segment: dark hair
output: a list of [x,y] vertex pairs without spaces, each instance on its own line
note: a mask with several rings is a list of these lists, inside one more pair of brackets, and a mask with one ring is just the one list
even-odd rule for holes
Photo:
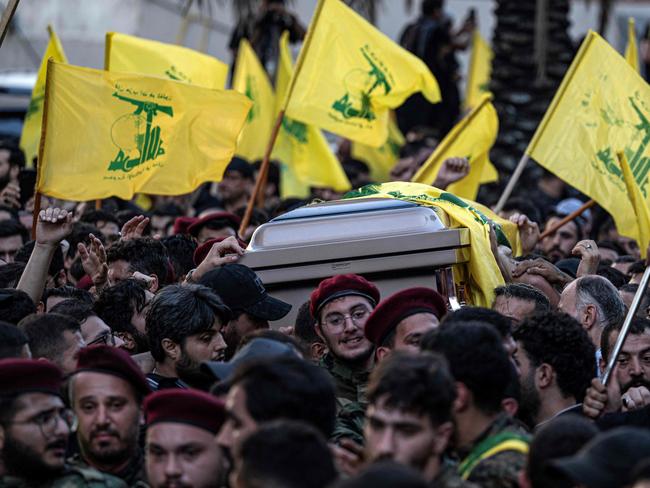
[[632,256],[626,255],[622,255],[615,259],[614,263],[634,263],[638,260]]
[[152,212],[152,216],[169,217],[180,217],[184,215],[183,211],[178,205],[171,203],[167,203],[161,206],[157,206]]
[[[646,289],[645,293],[643,295],[635,316],[643,318],[645,319],[650,311],[650,289]],[[627,283],[619,288],[619,293],[626,292],[634,295],[638,292],[639,285],[635,283]]]
[[0,238],[12,237],[19,234],[24,244],[29,238],[28,230],[18,221],[10,219],[6,220],[0,220]]
[[626,255],[626,252],[619,243],[609,240],[602,240],[597,242],[598,248],[610,249],[616,252],[620,256]]
[[571,488],[576,484],[567,478],[557,470],[548,469],[551,460],[574,455],[597,434],[598,430],[594,423],[578,415],[571,414],[554,418],[539,429],[531,442],[526,467],[526,474],[533,488]]
[[15,325],[26,316],[36,313],[37,309],[34,303],[27,293],[21,290],[8,288],[0,289],[0,317],[7,322]]
[[278,330],[270,329],[255,329],[242,337],[236,348],[238,350],[242,348],[254,339],[259,338],[263,338],[273,340],[293,347],[297,354],[304,357],[307,353],[301,343],[293,337]]
[[643,273],[645,271],[646,265],[644,260],[638,260],[633,263],[628,269],[628,275],[633,276],[631,275]]
[[503,211],[505,212],[516,211],[525,215],[532,221],[541,224],[542,222],[542,216],[539,209],[533,204],[531,200],[520,197],[515,197],[509,199],[503,206]]
[[78,322],[67,316],[55,313],[44,313],[46,314],[34,315],[23,319],[19,324],[20,329],[24,331],[29,341],[30,348],[34,358],[46,358],[57,363],[66,348],[66,342],[64,336],[64,331],[76,332],[80,330]]
[[429,486],[420,473],[413,468],[393,461],[384,460],[372,464],[364,469],[359,475],[350,479],[343,480],[336,484],[333,488],[392,488],[396,487],[405,488],[426,488]]
[[95,209],[86,211],[79,219],[82,223],[83,222],[89,223],[95,226],[101,221],[114,223],[119,227],[121,227],[120,223],[116,216],[112,213],[102,210],[93,210]]
[[624,319],[626,310],[625,305],[620,296],[617,289],[605,278],[593,275],[587,275],[576,280],[576,306],[581,307],[590,304],[595,305],[598,310],[598,325],[603,326],[620,322]]
[[312,316],[310,310],[310,302],[308,301],[303,303],[298,310],[295,321],[294,330],[294,335],[304,344],[308,346],[317,342],[322,342],[322,339],[317,334],[315,326],[315,320]]
[[505,298],[513,298],[521,300],[530,301],[534,302],[534,309],[533,313],[543,313],[551,310],[551,306],[548,297],[538,289],[530,285],[523,283],[512,283],[495,288],[495,297],[503,296]]
[[78,221],[73,224],[71,233],[66,238],[70,246],[67,252],[67,256],[71,258],[75,257],[77,253],[77,248],[79,243],[82,243],[87,246],[90,245],[90,241],[89,234],[93,234],[97,238],[103,243],[105,243],[105,237],[97,227],[85,222]]
[[381,362],[373,371],[370,377],[367,393],[369,404],[375,404],[384,397],[387,406],[404,410],[419,415],[428,415],[432,425],[437,426],[451,420],[452,405],[456,395],[455,384],[444,358],[438,354],[424,353],[418,355],[402,354],[395,352]]
[[641,481],[650,481],[650,459],[645,459],[635,466],[632,474],[630,487]]
[[74,260],[70,266],[69,273],[71,277],[78,281],[82,279],[87,274],[83,268],[83,264],[81,259],[78,255]]
[[511,319],[494,310],[482,307],[465,306],[446,315],[441,322],[450,326],[470,322],[481,322],[491,326],[495,329],[503,340],[512,334],[512,324]]
[[21,263],[13,262],[0,266],[0,288],[15,288],[21,277],[26,265],[25,263]]
[[615,288],[619,289],[622,286],[628,282],[628,277],[621,271],[606,264],[601,263],[597,269],[596,274],[605,278],[613,284]]
[[567,314],[559,312],[548,312],[525,319],[513,334],[533,366],[537,367],[544,363],[550,365],[554,370],[558,387],[563,397],[574,397],[577,402],[581,402],[594,374],[595,364],[595,348],[588,334],[574,318]]
[[168,266],[167,251],[164,245],[160,242],[152,238],[136,238],[138,239],[122,240],[117,242],[107,250],[107,262],[109,265],[114,262],[119,260],[123,260],[129,264],[129,270],[132,272],[138,272],[148,275],[155,274],[161,287],[167,282]]
[[25,404],[19,400],[21,394],[14,394],[6,395],[0,394],[0,424],[4,429],[12,421],[18,411],[25,407]]
[[[63,253],[60,246],[55,246],[53,256],[48,269],[48,275],[51,277],[56,277],[65,267]],[[15,254],[14,259],[17,262],[27,263],[32,253],[36,243],[32,240],[24,244]]]
[[286,420],[280,420],[263,425],[244,440],[236,450],[236,457],[241,460],[239,476],[247,487],[280,486],[284,488],[325,488],[338,478],[331,452],[323,435],[308,423]]
[[19,214],[17,209],[16,208],[5,205],[0,205],[0,211],[4,211],[10,214],[11,215],[10,220],[19,221]]
[[[258,208],[254,208],[250,218],[249,225],[258,226],[263,224],[269,221],[269,217],[266,211]],[[241,207],[232,212],[243,220],[244,215],[246,211],[246,207]]]
[[444,4],[444,0],[423,0],[421,6],[421,14],[424,16],[429,16],[433,14],[437,10],[442,9]]
[[193,256],[197,246],[196,241],[189,236],[184,234],[178,234],[163,238],[161,241],[167,250],[168,256],[174,272],[175,278],[178,280],[196,266],[194,266]]
[[128,279],[122,281],[111,287],[104,288],[94,305],[94,310],[99,317],[115,332],[126,332],[132,334],[136,334],[137,332],[131,322],[132,317],[135,312],[144,309],[146,302],[145,286],[140,282],[134,279]]
[[73,319],[80,325],[91,316],[95,316],[97,315],[93,309],[91,304],[85,302],[77,299],[72,298],[60,302],[48,311],[52,313],[64,315]]
[[16,325],[8,323],[9,322],[0,321],[0,359],[21,357],[22,349],[28,341],[28,339],[24,332],[19,329]]
[[16,166],[20,168],[24,168],[26,162],[25,155],[19,145],[12,141],[7,139],[2,139],[4,140],[0,140],[0,150],[7,150],[9,153],[9,162],[10,166]]
[[193,335],[199,334],[212,328],[217,317],[223,326],[231,319],[231,311],[211,289],[201,285],[170,285],[155,296],[146,317],[146,331],[153,358],[157,361],[164,361],[165,353],[162,347],[162,340],[166,338],[184,347],[186,338]]
[[280,419],[288,419],[304,421],[314,426],[327,438],[332,434],[336,416],[336,402],[334,386],[330,377],[322,368],[297,358],[282,357],[248,362],[238,367],[229,383],[232,387],[239,384],[246,394],[246,407],[252,418],[258,423]]
[[495,413],[501,410],[501,402],[509,382],[510,372],[510,360],[494,327],[482,322],[471,321],[455,323],[451,325],[443,322],[439,328],[425,334],[421,342],[421,350],[426,351],[433,351],[443,354],[449,364],[451,372],[456,381],[462,382],[473,394],[475,406],[486,413]]
[[69,299],[73,299],[92,306],[93,302],[93,296],[86,290],[81,289],[68,285],[54,288],[49,288],[44,290],[42,298],[43,303],[47,308],[47,300],[51,297],[55,297]]
[[[603,330],[601,337],[601,344],[600,342],[602,357],[605,362],[609,361],[610,347],[610,338],[614,331],[619,332],[622,326],[622,322],[617,322],[619,323],[608,324]],[[650,331],[650,320],[640,317],[634,317],[631,322],[628,335],[639,335],[645,333],[646,331]]]

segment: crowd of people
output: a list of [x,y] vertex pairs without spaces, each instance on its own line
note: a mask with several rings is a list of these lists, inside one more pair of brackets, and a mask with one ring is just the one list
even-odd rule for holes
[[[331,188],[312,188],[309,200],[280,198],[280,165],[271,164],[263,198],[246,228],[239,228],[260,167],[235,156],[219,182],[206,183],[189,195],[170,197],[140,195],[131,201],[64,202],[42,197],[40,212],[34,213],[35,200],[22,183],[28,171],[22,151],[14,143],[0,140],[0,487],[369,488],[381,487],[494,488],[645,488],[650,484],[650,292],[644,292],[618,355],[615,346],[647,265],[639,249],[648,246],[621,235],[610,216],[597,205],[543,237],[540,231],[552,228],[583,204],[583,196],[552,174],[544,172],[524,197],[511,197],[499,214],[518,228],[521,256],[495,245],[490,256],[502,274],[490,308],[452,302],[433,284],[383,294],[370,275],[338,274],[313,283],[313,290],[297,303],[287,303],[269,294],[256,271],[240,263],[255,230],[271,219],[312,202],[342,198]],[[397,118],[412,125],[390,178],[408,182],[435,147],[435,140],[419,130],[423,122],[442,135],[458,117],[455,53],[473,27],[472,15],[457,33],[440,10],[442,2],[427,2],[421,18],[403,33],[402,44],[437,66],[436,75],[453,106],[434,113],[403,110]],[[372,182],[367,165],[351,157],[349,141],[341,141],[338,157],[355,189]],[[433,186],[442,189],[468,175],[470,163],[460,155],[445,161]],[[292,23],[296,40],[305,35],[296,20],[275,8],[259,24]],[[260,41],[268,70],[274,55]],[[609,381],[603,379],[615,355]],[[243,24],[233,36],[247,35]]]

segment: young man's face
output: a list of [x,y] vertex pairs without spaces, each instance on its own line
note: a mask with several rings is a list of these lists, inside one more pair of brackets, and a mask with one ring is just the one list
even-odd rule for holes
[[21,406],[6,427],[0,429],[4,431],[4,438],[0,445],[4,466],[8,474],[27,479],[46,479],[55,477],[63,471],[64,467],[68,438],[70,431],[69,425],[64,419],[66,410],[62,400],[58,396],[42,393],[28,393],[21,395],[17,400]]
[[388,406],[385,396],[379,398],[378,402],[369,405],[366,414],[364,433],[366,448],[366,459],[370,462],[390,460],[412,467],[421,472],[427,471],[427,467],[431,462],[437,463],[448,442],[450,432],[444,433],[432,425],[430,417],[425,413],[420,414]]
[[325,342],[331,354],[340,359],[354,363],[366,360],[373,353],[373,344],[364,336],[364,327],[373,308],[369,300],[361,296],[351,295],[335,299],[324,305],[319,314],[319,321],[317,329]]
[[230,388],[225,403],[226,415],[226,419],[216,439],[217,443],[228,452],[232,452],[233,448],[237,444],[244,438],[256,431],[258,424],[251,416],[247,408],[246,401],[246,393],[244,389],[241,385],[237,384]]
[[439,320],[434,314],[424,312],[411,315],[407,317],[399,322],[396,329],[394,350],[417,354],[420,350],[420,342],[423,335],[432,330],[436,329],[439,325]]
[[77,436],[83,456],[94,465],[105,466],[118,466],[127,462],[137,449],[140,418],[140,409],[133,387],[126,381],[113,375],[87,371],[76,374],[71,381],[73,408],[78,420]]
[[223,464],[223,457],[221,449],[215,442],[214,434],[204,429],[187,424],[172,422],[160,422],[149,426],[147,430],[145,450],[145,462],[148,485],[154,488],[181,487],[204,488],[211,488],[221,486],[221,479],[224,473]]

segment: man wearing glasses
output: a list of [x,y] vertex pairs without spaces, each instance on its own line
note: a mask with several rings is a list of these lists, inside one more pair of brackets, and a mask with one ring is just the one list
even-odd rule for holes
[[56,486],[83,487],[126,487],[121,480],[90,469],[71,468],[64,463],[73,415],[65,407],[60,395],[62,371],[49,361],[21,359],[0,359],[0,446],[4,468],[0,482],[0,486],[23,487]]

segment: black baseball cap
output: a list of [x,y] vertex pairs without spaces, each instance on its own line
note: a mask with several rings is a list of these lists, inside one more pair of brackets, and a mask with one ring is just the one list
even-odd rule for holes
[[218,381],[228,381],[237,368],[243,364],[260,359],[284,357],[290,357],[301,358],[300,354],[289,344],[267,338],[257,337],[244,346],[227,362],[222,362],[210,361],[202,363],[201,368],[204,372],[212,375]]
[[638,428],[620,427],[598,435],[583,447],[576,455],[551,461],[552,468],[558,470],[571,479],[574,483],[591,488],[616,488],[628,485],[633,469],[641,460],[650,457],[650,431]]
[[245,312],[257,318],[271,321],[278,320],[287,315],[291,309],[292,305],[272,297],[267,293],[261,280],[254,271],[243,265],[234,263],[225,265],[210,271],[203,276],[199,283],[212,289],[234,313]]

